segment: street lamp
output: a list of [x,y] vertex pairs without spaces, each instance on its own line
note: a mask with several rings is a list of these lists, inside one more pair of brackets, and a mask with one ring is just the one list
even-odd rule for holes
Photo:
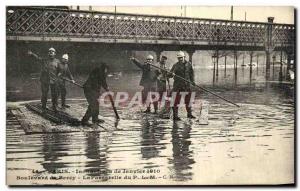
[[215,82],[215,66],[217,58],[217,55],[214,53],[212,56],[212,61],[214,66],[213,71],[213,85]]

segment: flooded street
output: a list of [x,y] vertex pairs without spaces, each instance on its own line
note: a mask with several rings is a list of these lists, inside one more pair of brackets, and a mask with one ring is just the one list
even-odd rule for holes
[[[270,88],[265,90],[250,88],[241,90],[216,89],[217,93],[238,103],[242,107],[236,108],[206,94],[200,94],[201,99],[210,101],[209,125],[199,125],[192,121],[187,120],[185,111],[179,114],[184,121],[176,122],[159,119],[152,115],[147,116],[124,109],[119,110],[121,119],[117,127],[127,129],[121,131],[89,132],[38,134],[26,135],[19,125],[12,116],[7,116],[7,179],[13,181],[20,175],[17,184],[27,183],[38,184],[49,183],[51,176],[57,184],[76,184],[80,185],[97,184],[158,184],[164,184],[164,181],[169,184],[269,184],[292,183],[294,178],[294,98],[286,95],[282,91]],[[100,108],[100,114],[104,116],[114,116],[110,108]],[[72,104],[85,103],[85,101],[73,101]],[[43,176],[50,179],[42,180]]]

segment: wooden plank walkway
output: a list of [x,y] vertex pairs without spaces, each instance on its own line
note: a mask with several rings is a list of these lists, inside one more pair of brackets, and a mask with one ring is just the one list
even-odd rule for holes
[[[100,116],[105,122],[97,125],[83,126],[81,125],[80,120],[84,113],[86,109],[84,105],[76,103],[77,104],[71,104],[71,108],[68,108],[63,110],[59,108],[55,113],[48,105],[47,110],[43,111],[40,102],[33,102],[31,103],[22,104],[16,107],[10,109],[11,113],[15,116],[17,120],[26,134],[60,133],[85,132],[101,132],[124,131],[139,131],[141,127],[136,126],[137,121],[143,120],[158,121],[165,121],[162,123],[169,123],[172,127],[172,120],[168,119],[162,119],[156,114],[145,114],[138,110],[128,111],[126,113],[122,113],[126,110],[120,110],[122,120],[118,120],[113,116],[105,116],[107,117]],[[208,111],[209,107],[208,102],[202,103],[202,107],[201,111],[194,112],[196,119],[190,120],[192,119],[182,118],[182,121],[178,122],[179,124],[184,123],[193,123],[197,125],[208,125]],[[170,117],[172,118],[172,113]]]

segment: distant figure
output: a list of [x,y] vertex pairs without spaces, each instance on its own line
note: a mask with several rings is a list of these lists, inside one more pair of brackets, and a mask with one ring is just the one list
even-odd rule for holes
[[104,122],[98,118],[99,112],[99,103],[98,99],[100,95],[100,91],[101,87],[105,89],[107,91],[109,91],[106,80],[107,69],[107,65],[105,63],[101,63],[101,66],[94,69],[92,71],[89,75],[88,79],[86,81],[83,86],[84,92],[84,94],[88,103],[88,108],[86,112],[81,121],[82,125],[88,125],[88,121],[92,116],[92,120],[93,124]]
[[169,76],[167,72],[168,69],[167,69],[166,65],[167,57],[163,55],[163,57],[162,55],[158,64],[160,68],[160,70],[158,70],[157,85],[157,90],[159,94],[160,97],[159,98],[160,105],[162,106],[162,101],[164,101],[165,102],[163,107],[161,108],[159,113],[161,118],[169,118],[169,112],[170,110],[169,103],[168,99],[167,99],[162,96],[170,96],[168,95],[167,86],[167,82],[169,87]]
[[50,48],[48,51],[48,57],[46,58],[42,58],[40,57],[36,54],[29,50],[28,55],[32,56],[36,59],[41,62],[41,71],[40,78],[42,95],[41,100],[42,106],[42,108],[45,112],[46,108],[47,100],[47,96],[49,89],[49,84],[51,90],[52,108],[55,112],[56,111],[57,101],[57,84],[58,66],[61,62],[59,60],[55,58],[56,52],[55,48]]
[[160,96],[160,102],[161,100],[164,92],[165,93],[167,90],[167,86],[168,76],[166,70],[167,70],[166,65],[166,63],[167,57],[163,55],[160,59],[159,63],[158,63],[160,68],[162,69],[160,70],[158,70],[157,85],[157,90]]
[[69,69],[68,64],[69,57],[68,54],[64,54],[62,57],[62,61],[61,62],[58,66],[59,66],[58,81],[59,92],[61,96],[61,104],[62,108],[67,108],[71,107],[69,106],[65,103],[66,101],[66,95],[67,93],[65,85],[65,79],[69,79],[73,82],[71,83],[75,83],[75,81]]
[[[136,58],[132,57],[130,59],[132,62],[142,70],[142,76],[140,82],[140,86],[143,86],[142,96],[143,102],[144,104],[146,102],[148,95],[151,92],[156,92],[157,90],[157,70],[152,68],[152,67],[149,65],[153,63],[153,57],[152,55],[148,55],[145,63],[140,63]],[[156,101],[152,103],[154,107],[155,112],[153,113],[157,113],[158,106],[158,102]],[[151,109],[150,107],[151,105],[151,101],[148,106],[147,104],[147,109],[143,112],[146,113],[150,113]]]
[[189,107],[191,95],[191,84],[183,80],[176,76],[179,76],[189,81],[193,84],[195,84],[194,79],[194,71],[191,63],[185,60],[185,54],[181,51],[179,51],[177,55],[178,61],[178,62],[174,64],[170,71],[174,74],[176,74],[172,76],[174,77],[173,92],[176,92],[176,95],[173,108],[173,120],[181,120],[178,116],[178,104],[180,103],[181,97],[180,92],[188,92],[188,95],[185,96],[185,100],[184,100],[188,118],[195,118],[192,114],[192,109],[190,105]]

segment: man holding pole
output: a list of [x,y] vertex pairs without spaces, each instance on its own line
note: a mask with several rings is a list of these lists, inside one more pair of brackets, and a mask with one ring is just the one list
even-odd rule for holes
[[[148,55],[145,63],[140,63],[136,58],[132,57],[130,59],[132,62],[142,70],[142,76],[140,81],[140,85],[143,86],[142,97],[143,104],[144,103],[145,103],[148,97],[150,92],[156,92],[157,84],[157,70],[150,67],[152,66],[149,66],[153,63],[153,59],[154,59],[152,55]],[[152,102],[155,112],[153,113],[157,113],[158,106],[158,102],[156,101],[150,101],[149,104],[144,112],[145,113],[150,113],[150,108],[151,102]]]
[[190,104],[191,94],[191,85],[195,86],[194,77],[194,71],[191,63],[185,60],[185,56],[184,52],[180,51],[179,51],[177,55],[178,62],[174,64],[171,70],[169,71],[174,74],[173,75],[169,77],[174,77],[173,90],[173,92],[176,92],[176,94],[173,107],[172,106],[173,114],[173,120],[181,120],[178,116],[178,104],[180,103],[181,97],[184,93],[185,92],[187,92],[187,95],[185,95],[184,102],[186,109],[188,118],[195,118],[192,114],[192,108]]
[[69,79],[74,85],[75,81],[69,69],[68,64],[69,57],[68,54],[64,54],[62,57],[62,61],[58,66],[59,71],[58,76],[58,85],[59,91],[61,98],[61,104],[62,108],[68,108],[71,106],[66,105],[65,100],[66,102],[66,90],[65,83],[66,79]]
[[93,124],[104,122],[98,118],[99,112],[99,103],[98,99],[100,95],[100,91],[101,87],[105,89],[107,91],[109,91],[106,80],[107,66],[105,63],[101,63],[100,67],[95,67],[97,68],[93,69],[83,86],[84,92],[84,94],[87,100],[88,104],[88,108],[86,112],[81,121],[82,125],[88,125],[88,121],[92,116],[92,120]]

